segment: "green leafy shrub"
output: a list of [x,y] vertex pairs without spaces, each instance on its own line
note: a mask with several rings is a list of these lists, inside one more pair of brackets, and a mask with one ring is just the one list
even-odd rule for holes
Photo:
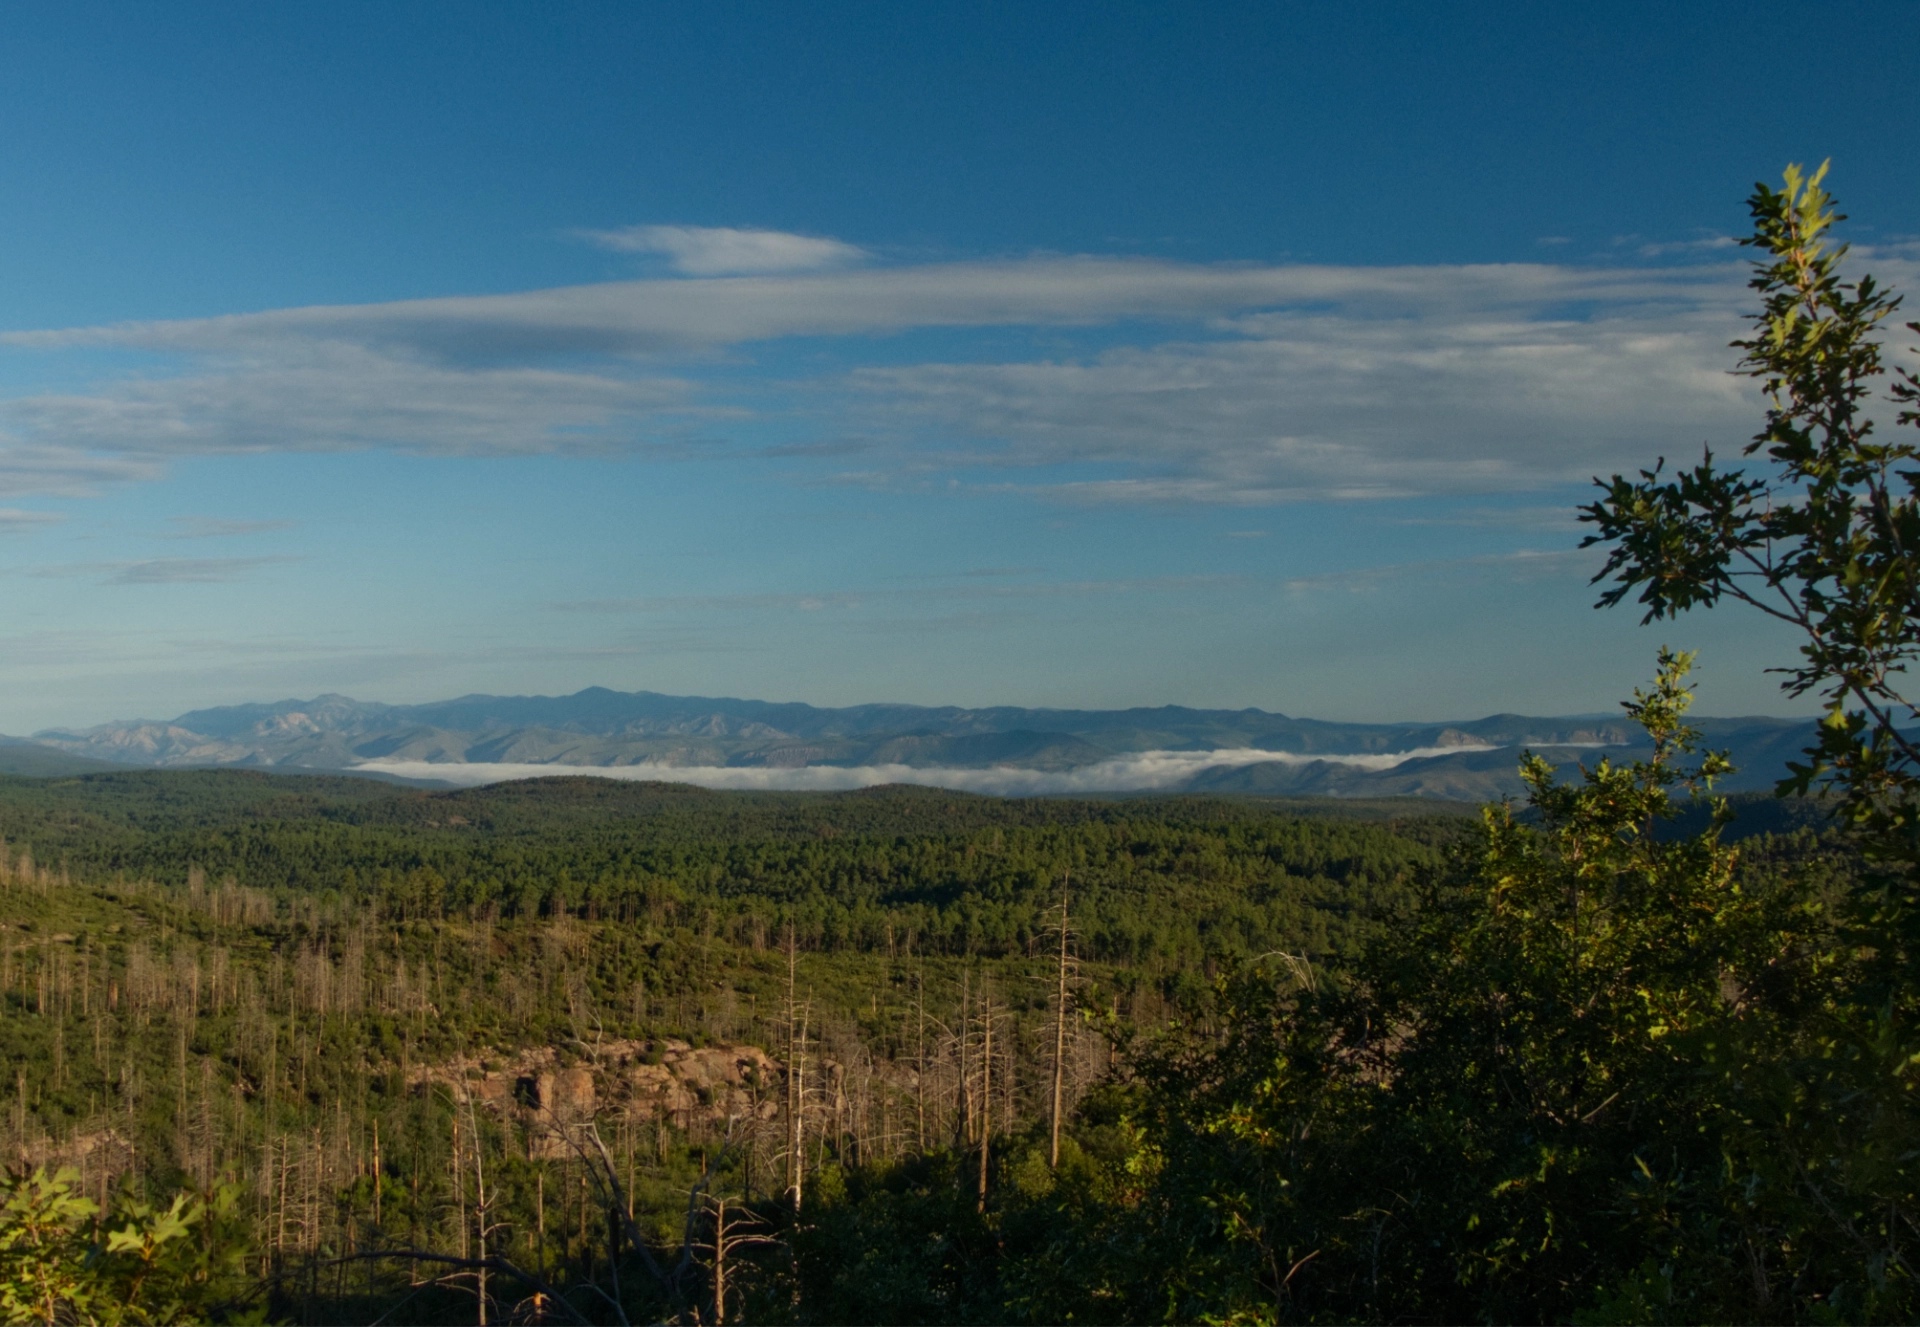
[[242,1271],[247,1242],[236,1216],[238,1191],[225,1185],[204,1196],[180,1193],[163,1209],[124,1195],[104,1217],[97,1203],[75,1191],[79,1173],[67,1168],[50,1175],[43,1169],[12,1177],[0,1191],[0,1312],[8,1323],[159,1324],[261,1320],[243,1312],[240,1301],[249,1291]]

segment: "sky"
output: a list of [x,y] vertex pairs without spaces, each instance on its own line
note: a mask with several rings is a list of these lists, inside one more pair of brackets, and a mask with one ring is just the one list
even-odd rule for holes
[[1750,304],[1740,249],[1752,183],[1828,157],[1861,272],[1920,285],[1920,167],[1910,149],[1920,5],[1828,3],[1815,30],[1735,4],[483,4],[71,4],[11,9],[0,75],[0,727],[14,733],[334,691],[388,703],[607,687],[837,704],[1201,705],[1370,722],[1607,711],[1650,674],[1658,644],[1700,649],[1702,711],[1797,714],[1765,669],[1792,661],[1793,640],[1730,608],[1643,628],[1629,611],[1597,612],[1575,511],[1596,476],[1744,443],[1761,411],[1728,346]]

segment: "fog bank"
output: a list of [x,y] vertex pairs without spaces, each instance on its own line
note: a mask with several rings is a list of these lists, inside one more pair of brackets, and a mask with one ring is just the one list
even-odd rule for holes
[[1300,765],[1322,762],[1378,771],[1421,758],[1497,749],[1486,744],[1420,748],[1397,753],[1317,755],[1241,748],[1203,751],[1158,750],[1135,753],[1070,770],[1053,771],[1011,767],[969,768],[932,768],[901,765],[766,767],[683,766],[656,764],[609,766],[384,760],[366,761],[356,768],[413,779],[428,779],[468,786],[539,777],[588,777],[685,783],[718,790],[840,791],[887,784],[913,784],[995,795],[1020,795],[1163,790],[1174,788],[1205,769],[1273,762]]

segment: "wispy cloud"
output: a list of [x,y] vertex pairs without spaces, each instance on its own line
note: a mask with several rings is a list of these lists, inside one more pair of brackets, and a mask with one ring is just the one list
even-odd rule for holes
[[181,528],[169,532],[162,537],[173,539],[198,539],[243,536],[291,528],[296,523],[285,520],[238,520],[199,516],[180,516],[171,518],[173,523]]
[[1730,236],[1712,235],[1683,241],[1652,242],[1640,244],[1635,252],[1646,258],[1707,254],[1737,248],[1739,241]]
[[1568,506],[1465,507],[1424,515],[1393,518],[1396,524],[1411,525],[1571,531],[1580,528],[1577,507]]
[[[157,478],[162,468],[151,458],[134,456],[113,448],[95,450],[65,441],[26,442],[0,429],[0,497],[39,495],[63,497],[90,497],[113,485]],[[6,403],[0,403],[0,414],[5,412]]]
[[716,595],[687,595],[640,597],[556,602],[547,606],[555,611],[586,613],[623,613],[779,611],[819,612],[824,610],[857,608],[876,596],[857,592],[823,592],[819,593],[747,593]]
[[781,611],[797,612],[846,611],[877,604],[902,605],[910,604],[1047,599],[1072,599],[1135,593],[1176,593],[1229,588],[1245,583],[1242,577],[1220,575],[1198,575],[1132,579],[1022,584],[953,585],[867,591],[766,593],[661,596],[555,602],[547,607],[560,612],[630,613]]
[[1427,576],[1455,577],[1492,573],[1523,580],[1574,575],[1586,576],[1601,563],[1603,554],[1578,548],[1542,551],[1529,550],[1456,559],[1443,559],[1351,569],[1286,579],[1280,584],[1283,589],[1296,593],[1331,590],[1353,592],[1370,590],[1389,582]]
[[1087,359],[1049,362],[924,364],[856,370],[850,381],[867,396],[869,425],[940,443],[973,464],[1019,469],[1107,467],[1112,477],[1036,480],[1057,497],[1097,503],[1206,503],[1252,506],[1306,499],[1348,499],[1527,489],[1574,481],[1645,459],[1650,447],[1692,451],[1705,439],[1739,438],[1752,415],[1751,386],[1727,373],[1726,343],[1738,330],[1737,320],[1719,309],[1695,307],[1581,320],[1517,319],[1501,311],[1388,319],[1321,311],[1280,313],[1232,320],[1235,337],[1113,349]]
[[[1402,319],[1505,310],[1515,317],[1568,302],[1697,304],[1706,299],[1730,305],[1739,299],[1738,271],[1697,268],[1627,271],[1532,264],[1471,267],[1350,267],[1213,265],[1116,258],[1040,258],[1031,260],[936,264],[846,272],[605,283],[499,295],[414,300],[372,305],[315,306],[220,317],[0,334],[0,345],[49,348],[74,345],[117,345],[193,354],[266,355],[321,345],[358,346],[412,354],[437,363],[470,364],[592,353],[635,356],[667,354],[798,336],[866,336],[929,327],[1092,326],[1123,320],[1208,321],[1268,308]],[[1223,325],[1223,332],[1259,330]]]
[[[827,241],[767,232],[677,227],[606,233],[667,253],[689,276],[474,297],[286,309],[231,317],[3,334],[15,349],[113,345],[166,353],[185,366],[177,375],[110,378],[92,390],[0,400],[0,493],[77,493],[155,474],[170,456],[379,448],[443,456],[727,454],[782,463],[795,480],[887,488],[934,482],[1076,502],[1240,505],[1529,490],[1745,437],[1752,425],[1752,385],[1726,372],[1745,294],[1738,263],[1621,269],[1549,264],[1388,268],[1216,265],[1110,258],[1055,258],[833,270]],[[915,360],[867,348],[872,338],[912,329],[1056,328],[1048,358]],[[747,346],[793,338],[836,338],[830,369],[775,378],[739,362]],[[1104,349],[1062,354],[1080,328],[1099,328]],[[1903,249],[1877,257],[1909,278],[1920,269]],[[767,443],[767,424],[784,422],[803,437]],[[851,450],[863,454],[858,471],[824,468]],[[721,350],[736,358],[732,372],[706,371]]]
[[841,241],[771,230],[671,225],[641,225],[611,230],[583,230],[576,233],[601,247],[620,252],[647,253],[666,256],[674,270],[695,277],[813,271],[850,265],[868,257],[864,250]]
[[264,567],[300,561],[290,555],[204,559],[174,558],[74,563],[34,568],[30,574],[44,578],[98,577],[104,585],[148,585],[194,583],[223,583],[237,581]]
[[64,513],[15,508],[0,508],[0,533],[23,533],[57,524],[66,519]]
[[[0,414],[31,435],[60,441],[62,455],[120,455],[120,469],[151,470],[161,457],[277,451],[349,451],[376,447],[439,455],[603,454],[666,442],[691,412],[687,384],[673,379],[531,367],[454,368],[362,347],[321,341],[292,353],[219,361],[212,372],[169,379],[145,378],[113,385],[98,393],[18,398],[0,405]],[[5,457],[0,455],[0,484],[5,482]]]

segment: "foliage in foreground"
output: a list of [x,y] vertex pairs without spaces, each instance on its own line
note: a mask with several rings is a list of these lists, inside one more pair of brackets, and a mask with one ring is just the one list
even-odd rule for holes
[[1674,790],[1716,773],[1715,757],[1682,767],[1693,737],[1683,725],[1685,656],[1667,657],[1658,686],[1631,706],[1657,745],[1654,760],[1619,769],[1602,760],[1576,784],[1558,785],[1537,761],[1527,768],[1537,827],[1491,809],[1481,837],[1432,888],[1413,926],[1369,952],[1341,985],[1289,994],[1249,979],[1231,989],[1228,1043],[1161,1064],[1150,1116],[1179,1254],[1166,1274],[1191,1297],[1172,1317],[1260,1310],[1298,1318],[1641,1321],[1909,1319],[1917,1306],[1911,1275],[1914,1126],[1882,1047],[1843,1017],[1852,965],[1813,870],[1766,882],[1742,876],[1714,829],[1666,842],[1648,832],[1670,813]]
[[1744,870],[1714,826],[1685,839],[1654,834],[1687,792],[1725,768],[1716,756],[1687,766],[1685,656],[1665,656],[1658,684],[1628,707],[1654,740],[1654,759],[1619,768],[1603,760],[1570,785],[1536,759],[1525,766],[1536,823],[1491,807],[1479,835],[1433,878],[1413,920],[1334,978],[1253,966],[1220,987],[1222,1038],[1173,1037],[1146,1059],[1140,1082],[1081,1120],[1084,1145],[1056,1177],[1011,1160],[988,1227],[968,1234],[964,1213],[925,1236],[926,1208],[949,1202],[946,1186],[926,1186],[918,1208],[882,1185],[851,1201],[869,1215],[814,1218],[854,1230],[830,1241],[860,1257],[816,1256],[812,1320],[1230,1321],[1620,1321],[1905,1320],[1918,1308],[1908,1271],[1914,1128],[1900,1096],[1877,1087],[1885,1048],[1857,1041],[1840,1012],[1851,964],[1832,926],[1836,883],[1810,862],[1781,877]]
[[[1714,802],[1699,833],[1675,833],[1676,792],[1704,789],[1723,768],[1683,724],[1689,656],[1664,654],[1658,683],[1629,707],[1655,740],[1655,758],[1620,769],[1604,761],[1564,786],[1530,761],[1531,824],[1497,808],[1430,884],[1406,923],[1322,972],[1248,969],[1220,986],[1215,1036],[1174,1037],[1146,1059],[1125,1120],[1137,1139],[1106,1171],[1101,1202],[1057,1201],[1037,1227],[1014,1187],[989,1219],[1025,1237],[907,1245],[900,1260],[951,1247],[941,1265],[993,1283],[947,1301],[950,1317],[989,1318],[984,1299],[1035,1321],[1914,1321],[1920,1314],[1914,1260],[1920,1229],[1920,1039],[1914,1031],[1920,982],[1920,711],[1899,687],[1920,652],[1920,447],[1875,438],[1874,380],[1885,372],[1875,330],[1899,304],[1870,280],[1843,282],[1821,178],[1789,169],[1784,188],[1754,193],[1755,288],[1763,298],[1743,363],[1772,399],[1748,466],[1614,479],[1586,515],[1611,544],[1609,605],[1638,589],[1650,619],[1731,598],[1791,624],[1805,641],[1787,690],[1827,700],[1820,744],[1782,792],[1823,787],[1847,832],[1844,863],[1742,853],[1720,840],[1726,804]],[[902,1300],[846,1297],[844,1281],[822,1280],[842,1317],[892,1321]],[[1889,394],[1899,424],[1920,424],[1920,378],[1900,370]],[[898,1196],[865,1202],[897,1221]]]
[[78,1191],[79,1172],[64,1168],[50,1176],[44,1168],[11,1177],[0,1190],[0,1313],[7,1323],[152,1324],[259,1321],[245,1304],[260,1293],[244,1274],[245,1236],[236,1216],[238,1194],[234,1186],[221,1186],[208,1195],[179,1194],[163,1209],[120,1193],[108,1211]]

